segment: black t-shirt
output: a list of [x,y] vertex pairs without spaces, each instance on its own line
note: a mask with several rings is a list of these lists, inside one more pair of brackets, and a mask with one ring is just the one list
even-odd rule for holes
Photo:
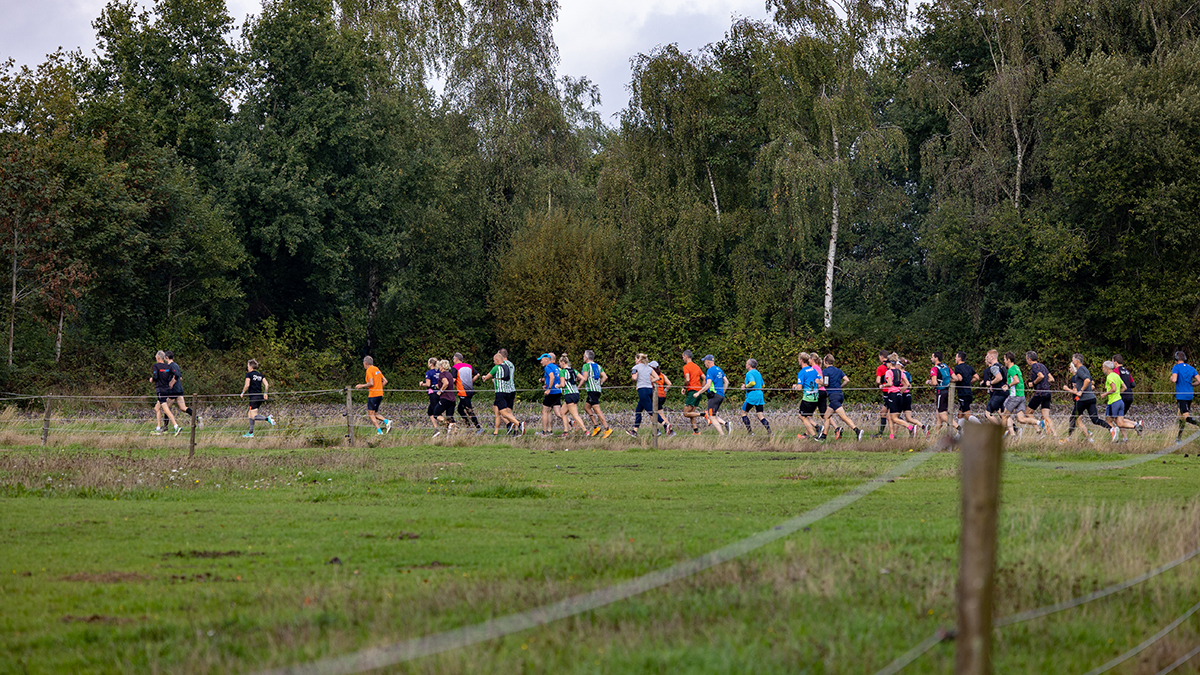
[[171,374],[175,379],[175,385],[170,389],[170,393],[176,393],[181,394],[183,393],[181,369],[177,363],[173,362],[168,364]]
[[1134,387],[1134,384],[1131,373],[1124,365],[1120,365],[1117,369],[1118,374],[1126,388],[1124,392],[1122,392],[1122,398],[1132,398],[1131,393]]
[[1034,383],[1034,390],[1039,393],[1044,392],[1050,392],[1049,372],[1046,366],[1039,362],[1035,362],[1030,369],[1030,381],[1032,384],[1040,372],[1043,378]]
[[262,400],[262,384],[265,378],[258,370],[247,372],[246,377],[249,381],[249,386],[247,391],[250,395],[251,400]]
[[152,367],[152,376],[154,385],[157,392],[165,393],[171,389],[170,382],[173,376],[169,364],[156,362]]
[[969,397],[973,396],[971,383],[975,373],[973,367],[965,363],[961,363],[954,366],[953,372],[961,377],[961,382],[955,382],[956,396],[961,397]]
[[[1005,393],[1003,388],[1004,384],[1004,372],[998,362],[987,367],[984,378],[992,395],[1001,394]],[[998,377],[1001,379],[995,384],[990,384]]]

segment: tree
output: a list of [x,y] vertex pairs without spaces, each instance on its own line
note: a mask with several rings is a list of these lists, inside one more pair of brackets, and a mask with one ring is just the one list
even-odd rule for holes
[[897,129],[880,126],[869,92],[870,60],[887,53],[889,40],[903,28],[907,5],[899,0],[768,0],[768,7],[774,9],[774,19],[793,39],[792,47],[801,51],[809,69],[807,73],[790,73],[792,81],[810,80],[817,97],[812,119],[817,134],[807,139],[808,150],[796,147],[799,136],[784,135],[793,151],[780,151],[777,155],[810,181],[829,189],[830,225],[824,287],[824,327],[828,331],[832,324],[833,294],[839,232],[843,203],[842,190],[850,185],[850,171],[846,160],[878,161],[883,153],[901,148],[904,140]]

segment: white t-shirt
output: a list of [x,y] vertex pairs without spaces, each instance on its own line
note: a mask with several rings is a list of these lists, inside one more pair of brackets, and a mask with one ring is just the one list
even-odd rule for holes
[[640,389],[644,388],[651,389],[652,385],[654,373],[652,368],[648,364],[638,363],[633,367],[632,372],[636,377],[636,388]]

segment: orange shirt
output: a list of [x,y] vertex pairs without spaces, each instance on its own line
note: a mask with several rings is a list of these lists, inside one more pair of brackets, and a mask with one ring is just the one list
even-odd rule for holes
[[665,399],[666,395],[664,386],[665,382],[663,376],[654,375],[652,381],[657,386],[659,399]]
[[686,382],[686,391],[699,391],[702,387],[705,380],[705,376],[699,365],[694,362],[685,363],[683,370]]
[[383,396],[383,377],[381,371],[373,365],[366,367],[365,381],[369,386],[369,397],[374,398]]

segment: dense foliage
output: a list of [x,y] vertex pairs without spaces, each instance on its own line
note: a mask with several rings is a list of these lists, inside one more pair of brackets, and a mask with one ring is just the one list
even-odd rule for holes
[[770,0],[771,21],[736,20],[723,40],[692,54],[667,45],[634,57],[630,102],[612,129],[595,114],[598,92],[586,78],[557,77],[556,0],[268,0],[235,40],[223,0],[158,0],[150,12],[113,0],[98,18],[95,56],[56,53],[35,69],[5,65],[0,75],[0,252],[6,283],[6,389],[99,388],[140,391],[142,362],[156,348],[174,349],[216,389],[246,355],[271,355],[283,384],[331,382],[352,374],[365,352],[390,371],[418,372],[428,356],[462,351],[481,363],[502,344],[519,360],[540,352],[596,350],[604,361],[624,364],[639,350],[671,362],[682,347],[714,352],[728,366],[753,355],[784,379],[797,349],[837,350],[853,371],[882,346],[920,357],[928,350],[1036,349],[1061,363],[1072,351],[1122,352],[1157,368],[1171,351],[1200,345],[1200,14],[1183,0],[933,1],[906,23],[902,1],[856,0],[844,4]]

